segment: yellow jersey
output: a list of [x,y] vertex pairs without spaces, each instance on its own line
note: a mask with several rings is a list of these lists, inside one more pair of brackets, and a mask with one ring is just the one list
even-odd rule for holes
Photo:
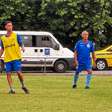
[[7,38],[4,34],[1,38],[2,44],[3,44],[4,54],[4,62],[9,62],[14,60],[18,60],[21,59],[21,52],[19,44],[17,38],[17,34],[13,32],[12,32],[10,36],[8,37]]

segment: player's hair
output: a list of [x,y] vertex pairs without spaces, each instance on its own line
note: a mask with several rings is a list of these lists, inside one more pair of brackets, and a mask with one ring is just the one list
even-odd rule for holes
[[89,35],[89,32],[85,30],[86,31],[84,31],[80,34],[83,35],[84,33],[88,33]]
[[4,25],[5,27],[8,23],[12,23],[12,21],[6,21]]

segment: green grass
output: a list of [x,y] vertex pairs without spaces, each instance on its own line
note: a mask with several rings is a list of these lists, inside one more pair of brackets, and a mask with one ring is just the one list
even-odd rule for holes
[[112,112],[112,77],[110,76],[94,76],[91,84],[91,88],[90,90],[86,90],[84,89],[85,83],[85,77],[80,75],[80,79],[78,83],[78,87],[77,89],[73,89],[71,88],[72,80],[73,76],[29,76],[25,74],[27,76],[24,76],[26,83],[30,90],[30,94],[28,95],[24,94],[20,87],[19,80],[18,82],[17,76],[13,76],[14,84],[16,92],[16,94],[15,95],[11,95],[7,94],[8,90],[8,85],[5,76],[1,76],[0,81],[0,112]]

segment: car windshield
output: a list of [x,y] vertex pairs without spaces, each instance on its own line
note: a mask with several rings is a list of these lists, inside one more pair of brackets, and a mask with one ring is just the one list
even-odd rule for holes
[[98,50],[103,50],[109,47],[111,45],[107,45],[107,46],[99,48]]

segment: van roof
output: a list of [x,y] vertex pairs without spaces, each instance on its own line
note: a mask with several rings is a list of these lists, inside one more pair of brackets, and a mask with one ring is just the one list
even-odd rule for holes
[[[13,31],[16,32],[17,34],[24,35],[53,35],[49,32],[43,31]],[[0,34],[6,34],[6,31],[0,31]]]
[[[58,40],[52,35],[52,33],[44,31],[13,31],[16,33],[20,35],[27,35],[25,36],[30,35],[47,35],[52,37],[57,43],[61,45],[59,42],[60,41],[56,41]],[[0,35],[2,35],[6,34],[6,31],[2,31],[4,30],[0,31]]]

